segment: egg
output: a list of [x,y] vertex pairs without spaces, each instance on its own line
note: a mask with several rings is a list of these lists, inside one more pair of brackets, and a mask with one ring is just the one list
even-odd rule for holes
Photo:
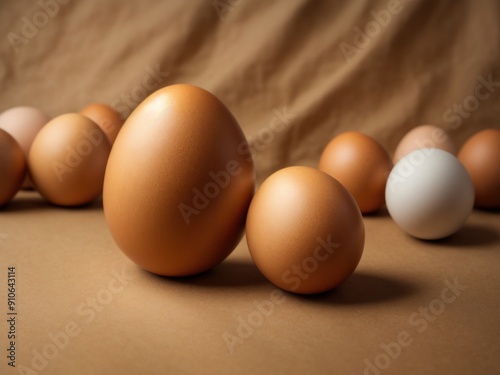
[[244,135],[235,118],[220,100],[205,90],[192,85],[178,84],[163,88],[153,93],[140,104],[127,119],[118,136],[112,149],[105,175],[103,198],[105,217],[112,236],[123,253],[139,266],[147,271],[164,276],[183,276],[197,274],[214,267],[229,255],[242,237],[246,215],[254,190],[254,169],[250,151]]
[[20,189],[26,174],[26,164],[22,149],[13,137],[5,131],[0,129],[0,205],[3,205],[12,199],[19,190]]
[[110,153],[111,145],[103,132],[93,121],[79,114],[70,113],[61,115],[49,121],[37,135],[32,145],[29,155],[29,172],[34,185],[43,197],[53,204],[64,206],[76,206],[88,203],[98,197],[102,192],[104,175],[107,159]]
[[279,170],[266,179],[257,191],[248,211],[246,226],[246,237],[250,253],[257,267],[269,281],[284,290],[300,294],[308,294],[325,292],[335,287],[348,278],[355,270],[363,253],[365,233],[361,213],[353,197],[337,180],[325,173],[309,167],[296,166]]
[[124,121],[120,114],[115,110],[111,107],[105,104],[98,103],[94,103],[89,105],[82,109],[79,113],[90,119],[96,123],[102,130],[106,135],[111,144],[113,144],[124,122]]
[[[35,137],[40,130],[50,119],[50,117],[42,111],[33,107],[23,106],[19,106],[8,109],[0,114],[0,128],[6,131],[13,136],[15,140],[19,143],[24,154],[25,159],[28,160],[28,156],[31,145]],[[23,188],[31,188],[32,185],[27,176],[23,183]]]
[[467,140],[460,150],[458,157],[469,173],[472,179],[475,189],[475,206],[483,208],[500,208],[500,129],[486,129],[475,134]]
[[370,213],[379,210],[384,204],[385,185],[389,173],[393,165],[389,155],[386,151],[376,140],[362,133],[353,131],[342,133],[331,140],[322,153],[319,164],[319,169],[329,174],[345,186],[354,197],[362,213]]
[[415,150],[425,148],[435,148],[450,152],[454,155],[456,154],[456,148],[448,133],[443,129],[433,125],[422,125],[414,128],[407,133],[400,141],[395,150],[393,158],[393,162],[396,163],[404,156]]
[[471,212],[474,200],[474,188],[470,177],[465,168],[454,155],[441,149],[425,148],[416,150],[405,156],[396,164],[390,174],[386,188],[386,204],[390,215],[393,219],[405,232],[420,239],[433,240],[447,237],[459,230],[464,224]]

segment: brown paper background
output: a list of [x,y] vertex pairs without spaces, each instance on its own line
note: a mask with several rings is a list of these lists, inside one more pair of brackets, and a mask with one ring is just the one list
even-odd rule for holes
[[[62,332],[73,321],[80,331],[39,374],[362,374],[367,360],[373,363],[385,345],[406,330],[413,341],[380,374],[497,374],[500,370],[499,250],[500,226],[497,212],[474,211],[464,228],[450,239],[434,242],[419,241],[406,236],[385,213],[365,218],[367,238],[364,256],[356,273],[336,291],[315,297],[289,295],[231,354],[223,340],[224,332],[236,333],[239,322],[258,310],[252,303],[268,299],[274,289],[252,265],[244,239],[229,259],[209,273],[184,280],[163,279],[140,271],[120,253],[107,231],[100,203],[84,209],[59,209],[46,204],[34,193],[22,193],[0,213],[0,352],[6,353],[6,264],[15,264],[18,270],[18,364],[32,368],[33,351],[42,351],[51,341],[49,335]],[[426,0],[401,1],[400,10],[350,59],[346,59],[339,46],[344,42],[354,46],[355,28],[365,29],[375,17],[371,14],[388,8],[389,1],[229,1],[219,15],[212,0],[166,1],[71,1],[66,4],[15,51],[8,39],[12,32],[22,36],[23,17],[32,20],[42,8],[34,1],[1,1],[0,11],[0,112],[15,105],[33,105],[54,116],[81,108],[91,102],[105,102],[128,112],[133,106],[124,107],[123,95],[138,94],[149,69],[158,69],[166,75],[153,90],[174,83],[192,83],[213,92],[230,108],[254,147],[258,183],[275,170],[288,165],[316,165],[323,147],[334,135],[346,130],[359,130],[373,136],[391,151],[406,131],[425,122],[446,128],[458,145],[480,128],[499,127],[499,87],[453,127],[445,113],[475,93],[479,77],[500,81],[500,2],[493,0],[434,1]],[[420,334],[408,319],[440,296],[446,281],[456,279],[467,288]],[[99,293],[103,295],[117,273],[125,267],[132,279],[89,323],[78,308]],[[268,132],[278,111],[291,114],[283,130]],[[3,353],[0,360],[0,374],[22,373],[8,367]]]

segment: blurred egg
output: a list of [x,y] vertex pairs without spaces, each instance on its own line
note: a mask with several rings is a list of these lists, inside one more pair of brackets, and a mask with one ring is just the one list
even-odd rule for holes
[[401,158],[415,150],[425,148],[435,148],[450,152],[454,155],[456,154],[456,147],[446,131],[434,125],[422,125],[414,128],[407,133],[400,141],[396,148],[393,158],[393,162],[397,163]]
[[287,167],[268,177],[257,191],[249,209],[246,225],[246,238],[251,255],[260,271],[275,285],[285,290],[301,294],[320,293],[334,288],[352,274],[360,261],[364,246],[364,225],[360,210],[352,196],[340,183],[327,174],[309,167]]
[[472,179],[475,189],[475,203],[477,207],[488,208],[500,208],[500,130],[496,129],[487,129],[479,132],[468,139],[462,147],[458,155],[458,157],[469,173]]
[[110,143],[102,131],[93,121],[79,114],[70,113],[61,115],[53,119],[43,127],[33,142],[29,156],[29,170],[31,178],[35,187],[45,199],[55,204],[65,206],[76,206],[91,202],[102,193],[105,168],[111,147]]
[[395,165],[389,176],[386,189],[386,203],[389,213],[395,222],[407,233],[417,238],[431,240],[447,237],[460,229],[467,219],[473,207],[474,197],[474,190],[470,176],[457,158],[448,152],[439,149],[425,148],[416,150],[405,156]]
[[[0,114],[0,128],[6,131],[13,136],[15,140],[19,143],[24,154],[25,160],[28,160],[28,156],[31,145],[35,137],[40,130],[50,119],[50,117],[42,111],[33,107],[23,106],[19,106],[8,109]],[[27,176],[23,183],[23,188],[29,188],[32,186]]]
[[168,276],[182,276],[195,274],[205,271],[218,264],[228,256],[242,237],[246,213],[252,197],[254,188],[254,172],[252,159],[243,133],[236,120],[222,102],[209,92],[191,85],[177,84],[158,90],[143,101],[128,118],[121,130],[112,149],[105,175],[103,198],[105,216],[111,234],[122,251],[134,262],[142,268],[153,273]]
[[335,137],[326,147],[321,156],[319,164],[319,169],[331,175],[346,187],[355,199],[362,213],[368,213],[373,212],[381,208],[384,204],[384,200],[385,186],[388,175],[393,165],[389,155],[383,147],[376,141],[372,138],[359,132],[345,132]]
[[79,113],[90,119],[96,123],[102,130],[106,135],[111,144],[113,144],[124,122],[124,121],[120,114],[115,110],[111,107],[105,104],[95,103],[96,104],[91,104],[82,109]]
[[21,147],[11,135],[5,131],[0,129],[0,205],[3,205],[12,199],[19,190],[20,189],[26,174],[26,163]]

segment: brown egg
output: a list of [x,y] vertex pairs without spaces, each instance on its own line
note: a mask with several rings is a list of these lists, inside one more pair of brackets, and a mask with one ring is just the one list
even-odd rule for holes
[[244,135],[236,120],[222,102],[209,92],[195,86],[180,84],[166,87],[153,93],[136,108],[126,121],[113,147],[106,170],[103,197],[105,215],[111,234],[122,251],[133,261],[142,268],[153,273],[168,276],[182,276],[196,274],[207,270],[219,263],[228,256],[242,237],[246,213],[253,194],[254,184],[253,164]]
[[108,138],[111,144],[113,144],[124,122],[124,121],[120,114],[111,107],[105,104],[95,103],[96,104],[91,104],[82,109],[79,113],[87,117],[93,121],[101,128]]
[[358,207],[351,194],[335,179],[319,170],[307,167],[288,167],[275,173],[265,180],[255,195],[248,212],[246,227],[246,238],[251,255],[260,271],[275,285],[285,290],[302,294],[319,293],[332,289],[350,276],[357,266],[362,255],[364,244],[364,226],[362,217]]
[[55,204],[65,206],[76,206],[91,202],[102,193],[104,174],[107,160],[111,147],[110,143],[99,127],[91,120],[81,115],[72,113],[58,116],[45,125],[36,137],[32,145],[29,156],[29,172],[36,189],[49,201]]
[[362,213],[368,213],[373,212],[379,209],[384,205],[385,197],[385,187],[387,179],[393,165],[389,155],[383,147],[376,141],[372,138],[359,132],[346,132],[337,136],[327,145],[322,154],[319,164],[319,169],[331,175],[346,187],[355,199]]
[[451,153],[456,156],[456,147],[446,131],[434,125],[422,125],[414,128],[407,133],[400,141],[395,151],[393,159],[395,165],[401,158],[415,150],[423,148],[437,148]]
[[[25,160],[28,160],[29,151],[32,143],[37,134],[40,130],[50,119],[50,117],[42,111],[33,107],[23,106],[19,106],[8,109],[0,114],[0,128],[8,132],[19,144],[24,154]],[[22,186],[24,189],[32,188],[32,185],[27,175]]]
[[12,199],[21,187],[26,174],[26,164],[22,149],[13,137],[5,131],[0,129],[0,205],[3,205]]
[[487,129],[479,132],[474,135],[467,140],[460,150],[458,157],[469,173],[472,179],[475,190],[475,206],[483,208],[500,208],[500,129]]

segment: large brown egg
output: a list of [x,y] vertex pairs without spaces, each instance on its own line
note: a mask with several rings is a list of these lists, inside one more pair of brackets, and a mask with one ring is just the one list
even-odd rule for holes
[[364,247],[364,226],[362,217],[358,207],[351,194],[335,179],[319,170],[307,167],[288,167],[275,173],[265,180],[255,195],[248,213],[246,227],[246,236],[250,253],[258,268],[272,283],[285,290],[302,294],[319,293],[332,289],[351,275],[359,263]]
[[460,150],[458,157],[467,170],[472,179],[475,191],[475,206],[485,208],[500,208],[500,129],[486,129],[475,134],[467,140]]
[[222,102],[209,92],[195,86],[180,84],[166,87],[152,94],[137,107],[124,124],[113,146],[106,171],[103,196],[105,215],[111,234],[122,251],[139,266],[153,273],[169,276],[180,276],[196,274],[211,268],[227,257],[242,237],[246,213],[255,189],[253,164],[244,135],[236,120]]
[[343,133],[337,136],[327,145],[322,154],[319,164],[319,169],[331,175],[346,187],[355,199],[362,213],[368,213],[373,212],[379,209],[384,205],[385,199],[385,187],[388,176],[393,166],[391,159],[387,152],[376,140],[362,133],[353,131]]
[[26,163],[22,148],[20,146],[12,136],[4,130],[0,129],[0,206],[8,202],[18,191],[20,189],[26,174]]

